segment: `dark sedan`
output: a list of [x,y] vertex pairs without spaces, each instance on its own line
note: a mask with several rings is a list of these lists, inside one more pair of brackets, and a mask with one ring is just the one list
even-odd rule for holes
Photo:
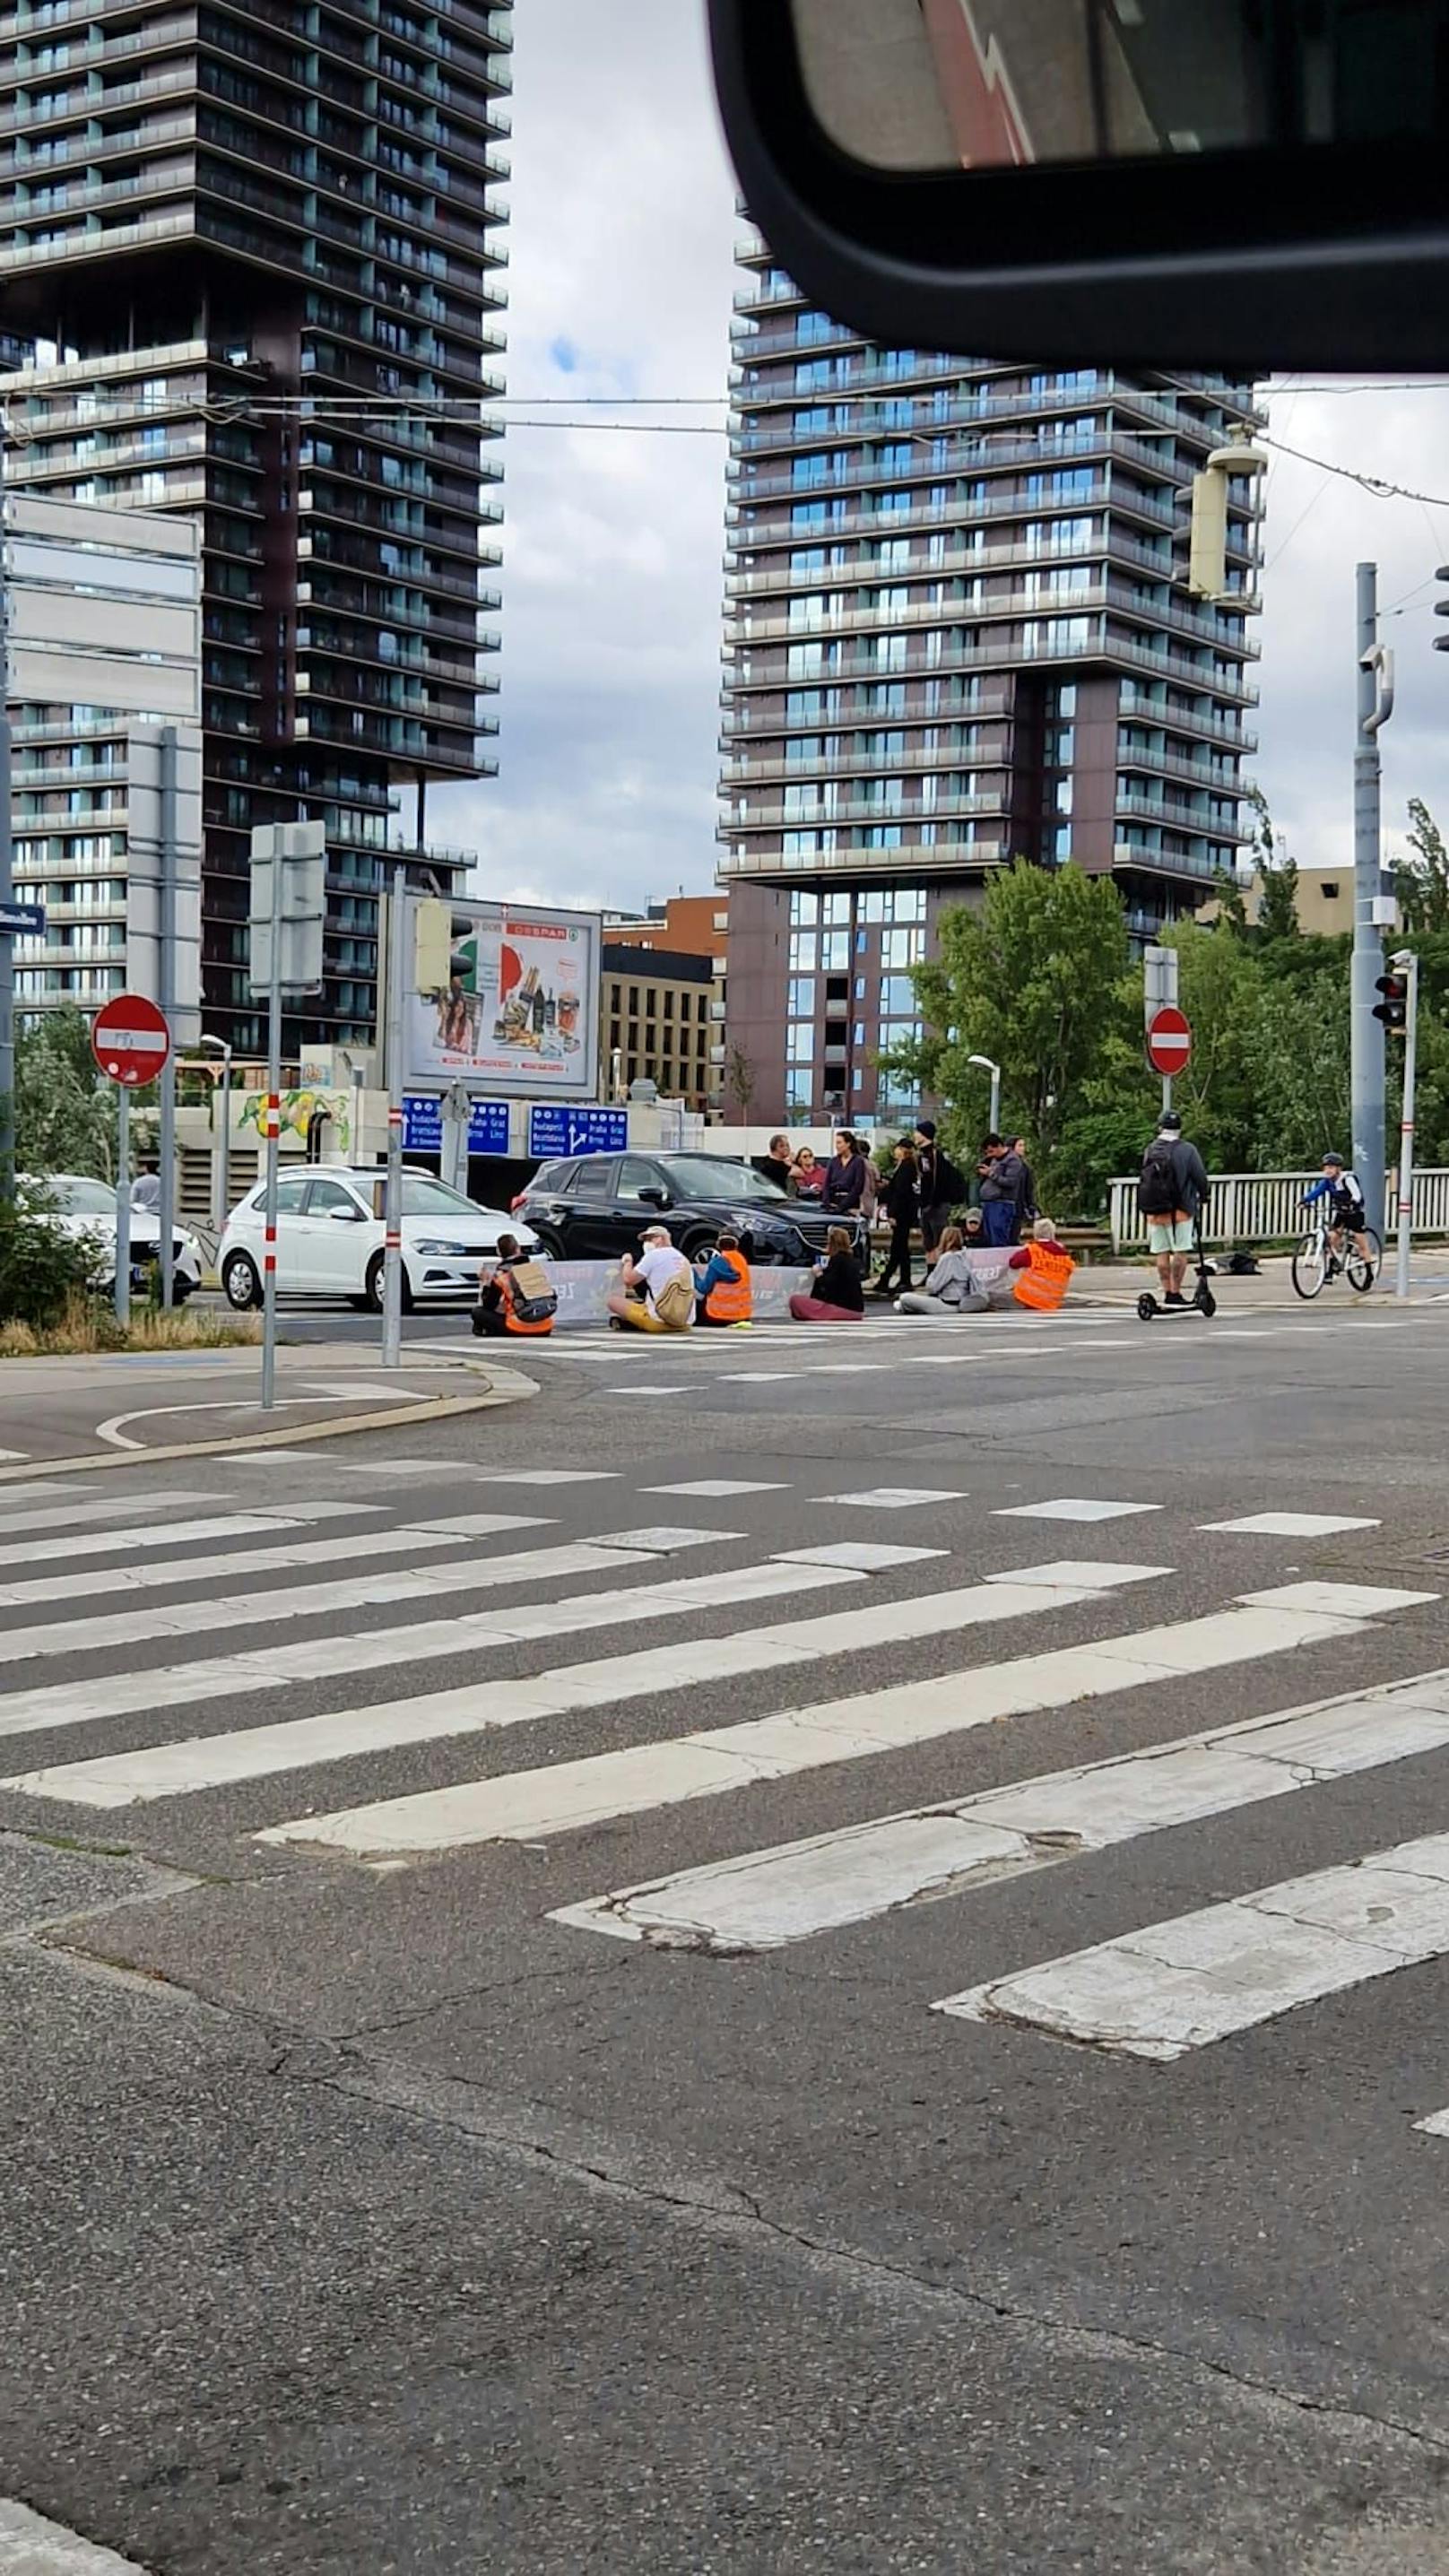
[[[709,1248],[724,1229],[734,1230],[752,1264],[807,1267],[821,1254],[832,1219],[808,1201],[795,1200],[744,1160],[697,1153],[593,1155],[544,1164],[514,1206],[547,1256],[564,1260],[615,1259],[637,1251],[644,1226],[663,1220],[677,1246],[691,1257]],[[858,1218],[845,1221],[860,1254],[866,1250],[865,1231]]]

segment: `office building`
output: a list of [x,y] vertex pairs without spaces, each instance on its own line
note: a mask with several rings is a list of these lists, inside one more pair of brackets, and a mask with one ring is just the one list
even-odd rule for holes
[[701,954],[640,948],[627,942],[615,945],[607,931],[601,953],[601,1099],[626,1101],[636,1080],[653,1081],[661,1097],[702,1113],[708,1108],[711,1085],[710,1052],[715,1040],[711,1015],[713,980],[711,960]]
[[[89,1012],[123,990],[171,1000],[177,1040],[190,1043],[198,1028],[201,840],[201,649],[200,532],[194,523],[154,513],[63,503],[10,493],[0,505],[7,572],[11,682],[13,859],[16,897],[45,909],[45,931],[15,941],[15,995],[23,1016],[70,1003]],[[174,944],[169,988],[161,962],[162,888],[169,867]]]
[[616,946],[630,945],[649,950],[666,950],[709,958],[711,967],[709,1068],[704,1105],[711,1114],[742,1106],[729,1094],[725,1034],[727,1012],[729,925],[729,892],[722,888],[710,895],[673,897],[647,907],[644,915],[603,915],[605,940]]
[[481,401],[499,386],[497,182],[509,79],[509,10],[457,0],[211,0],[200,14],[156,0],[25,0],[0,14],[0,282],[8,329],[28,345],[22,364],[1,378],[11,488],[196,516],[203,528],[205,807],[203,971],[206,1026],[246,1050],[262,1035],[246,977],[250,829],[307,813],[327,822],[329,861],[324,991],[285,1029],[285,1046],[373,1037],[379,884],[389,841],[421,815],[429,782],[481,775],[480,673],[480,567],[498,560],[479,529],[499,515]]
[[728,530],[721,843],[730,903],[729,1051],[755,1068],[754,1116],[902,1117],[915,1105],[909,1084],[877,1073],[876,1056],[917,1029],[909,968],[927,955],[942,907],[980,901],[989,873],[1015,857],[1112,876],[1139,941],[1198,907],[1215,872],[1235,859],[1251,706],[1262,483],[1249,473],[1231,480],[1225,602],[1198,602],[1184,588],[1190,478],[1234,428],[1256,422],[1250,385],[1204,375],[1025,367],[875,347],[814,311],[753,233],[740,248],[747,279],[737,297]]

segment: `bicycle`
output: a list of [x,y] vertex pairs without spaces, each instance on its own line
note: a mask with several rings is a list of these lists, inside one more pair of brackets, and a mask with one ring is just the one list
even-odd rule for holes
[[1335,1226],[1326,1215],[1320,1218],[1294,1253],[1291,1266],[1292,1284],[1299,1297],[1311,1301],[1341,1273],[1355,1293],[1366,1294],[1373,1288],[1382,1260],[1382,1242],[1372,1227],[1359,1228],[1370,1249],[1366,1255],[1359,1250],[1346,1226]]

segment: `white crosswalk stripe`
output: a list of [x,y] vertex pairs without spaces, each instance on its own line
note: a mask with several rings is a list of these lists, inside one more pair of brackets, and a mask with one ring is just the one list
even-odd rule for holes
[[1449,1834],[1406,1842],[1340,1867],[1298,1877],[943,1999],[933,2008],[956,2017],[1033,2029],[1116,2053],[1163,2062],[1316,2000],[1449,1953]]
[[[791,1844],[740,1854],[556,1912],[554,1919],[621,1938],[724,1951],[773,1948],[934,1897],[1057,1866],[1091,1852],[1449,1746],[1449,1670],[1189,1737],[1124,1757],[1074,1767],[998,1790],[884,1817]],[[1378,1607],[1385,1612],[1425,1597],[1385,1592]]]
[[[539,1840],[580,1827],[952,1736],[1008,1717],[1150,1684],[1160,1688],[1185,1672],[1218,1668],[1353,1634],[1365,1622],[1348,1614],[1304,1608],[1269,1593],[1210,1616],[784,1711],[776,1715],[301,1820],[269,1829],[264,1840],[310,1842],[372,1855],[438,1850],[493,1840]],[[988,1581],[956,1595],[957,1626],[1018,1617],[1091,1595],[1101,1584],[1073,1592],[1063,1583],[1033,1585],[1029,1572],[1013,1580]]]
[[[749,1474],[663,1472],[645,1492],[691,1520],[597,1529],[627,1498],[616,1470],[511,1468],[465,1490],[504,1509],[431,1512],[422,1475],[453,1483],[449,1464],[413,1459],[387,1499],[234,1505],[227,1494],[48,1500],[0,1539],[0,1740],[45,1735],[41,1763],[0,1780],[6,1796],[87,1812],[199,1801],[205,1829],[252,1836],[303,1868],[318,1851],[389,1865],[511,1842],[565,1850],[582,1829],[628,1821],[636,1841],[675,1817],[667,1873],[550,1909],[563,1941],[580,1934],[708,1954],[750,1953],[875,1925],[930,1900],[971,1909],[976,1890],[1290,1801],[1301,1816],[1338,1781],[1449,1751],[1449,1668],[1286,1710],[1264,1683],[1261,1715],[1016,1782],[905,1808],[890,1803],[890,1762],[1001,1722],[1130,1696],[1172,1703],[1186,1678],[1238,1670],[1278,1668],[1435,1602],[1432,1592],[1295,1571],[1292,1544],[1378,1526],[1365,1518],[1250,1511],[1224,1524],[1126,1490],[1059,1494],[1040,1470],[1014,1506],[956,1487],[847,1485],[823,1458],[778,1479]],[[934,1978],[914,2008],[1133,2057],[1169,2059],[1449,1949],[1449,1840],[1419,1839],[1178,1914],[1144,1903],[1141,1931],[1032,1963],[942,1996]],[[866,1822],[750,1846],[729,1793],[776,1782],[804,1820],[810,1776],[866,1762],[880,1788]],[[749,1712],[661,1735],[661,1711],[753,1675]],[[995,1558],[1080,1540],[1101,1550],[979,1572],[958,1558],[987,1502]],[[1185,1544],[1193,1553],[1196,1616],[1142,1618]],[[753,1561],[686,1574],[671,1559],[747,1544],[737,1523],[761,1497]],[[75,1656],[83,1678],[16,1688],[24,1664]],[[517,1764],[487,1772],[484,1740],[517,1729]],[[207,1640],[200,1656],[146,1663],[187,1635]],[[406,1755],[392,1782],[345,1766]],[[1152,1531],[1157,1562],[1109,1554]],[[403,1623],[367,1623],[391,1603],[417,1605]],[[1420,2121],[1427,2135],[1449,2134],[1449,2109]],[[892,1678],[876,1677],[875,1650],[889,1640]],[[546,1729],[572,1722],[557,1758]]]
[[[256,1695],[285,1690],[294,1682],[469,1654],[474,1649],[749,1604],[858,1580],[848,1569],[774,1561],[734,1570],[605,1592],[564,1597],[542,1605],[428,1620],[388,1629],[343,1633],[163,1667],[70,1681],[0,1695],[0,1738],[72,1726],[92,1720],[203,1702],[231,1693]],[[617,1572],[624,1566],[654,1567],[658,1560],[620,1545],[581,1541],[492,1559],[481,1581],[492,1587],[541,1584],[557,1578]]]

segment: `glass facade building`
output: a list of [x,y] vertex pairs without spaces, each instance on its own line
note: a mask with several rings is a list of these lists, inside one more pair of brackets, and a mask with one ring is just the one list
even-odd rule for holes
[[989,872],[1016,857],[1112,875],[1132,931],[1142,941],[1201,904],[1242,838],[1243,761],[1250,752],[1262,482],[1249,472],[1231,481],[1225,600],[1208,604],[1187,595],[1185,573],[1190,480],[1233,429],[1256,424],[1251,385],[1212,376],[1004,365],[873,346],[812,308],[753,233],[740,247],[746,280],[736,298],[728,529],[721,841],[731,904],[730,1040],[755,1066],[758,1116],[892,1118],[917,1105],[875,1060],[916,1027],[907,968],[927,954],[940,907],[979,900]]
[[479,620],[498,600],[479,585],[498,553],[479,536],[500,515],[484,400],[499,389],[500,221],[491,186],[505,176],[510,10],[444,0],[28,0],[0,13],[0,278],[12,363],[0,379],[10,425],[4,465],[10,485],[51,496],[196,514],[203,526],[203,1003],[206,1028],[247,1052],[262,1036],[246,977],[250,829],[308,813],[327,822],[329,855],[324,989],[286,1033],[286,1045],[370,1041],[374,1031],[379,886],[400,800],[422,807],[427,782],[488,775],[482,663],[498,639]]

